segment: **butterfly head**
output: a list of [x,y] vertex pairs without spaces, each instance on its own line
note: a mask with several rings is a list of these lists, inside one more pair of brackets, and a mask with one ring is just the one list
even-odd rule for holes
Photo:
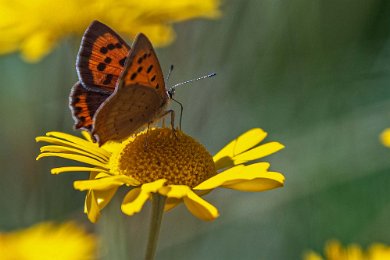
[[172,99],[175,93],[175,88],[170,88],[167,90],[167,94],[170,99]]

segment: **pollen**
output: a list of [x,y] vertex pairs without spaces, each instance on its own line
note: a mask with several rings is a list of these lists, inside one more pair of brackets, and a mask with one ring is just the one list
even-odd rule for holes
[[142,183],[152,182],[159,179],[167,179],[167,184],[182,185],[186,185],[190,187],[194,187],[205,180],[215,175],[216,171],[212,156],[210,154],[203,145],[181,131],[177,129],[174,133],[171,128],[157,128],[142,132],[135,137],[125,141],[124,146],[117,158],[117,169],[120,174],[124,174],[132,177],[138,180]]

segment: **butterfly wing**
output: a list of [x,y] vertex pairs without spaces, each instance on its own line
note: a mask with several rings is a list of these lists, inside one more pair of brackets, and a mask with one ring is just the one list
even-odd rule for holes
[[80,49],[77,57],[76,66],[79,78],[84,87],[90,90],[105,92],[113,92],[115,88],[118,79],[124,68],[125,62],[130,50],[130,48],[124,40],[116,33],[112,29],[98,21],[93,21],[90,26],[86,30],[82,39]]
[[127,59],[125,69],[122,74],[117,88],[114,93],[110,96],[98,110],[95,115],[93,128],[92,132],[101,145],[108,140],[119,140],[125,138],[135,132],[144,125],[151,122],[163,112],[169,98],[166,92],[164,80],[160,65],[156,55],[150,42],[144,34],[139,34],[134,43]]
[[167,96],[163,74],[157,57],[151,43],[145,35],[141,33],[137,36],[132,48],[134,50],[129,53],[128,63],[127,61],[125,69],[121,76],[121,80],[119,83],[119,88],[125,88],[130,87],[133,85],[140,85],[154,89],[163,99]]
[[75,121],[75,129],[84,129],[90,131],[92,130],[93,122],[93,117],[97,110],[100,106],[109,96],[109,94],[100,92],[90,91],[84,88],[80,82],[77,82],[72,88],[69,98],[69,106],[71,110],[73,117]]
[[121,140],[136,132],[139,129],[146,124],[152,122],[164,110],[165,106],[164,102],[156,93],[153,89],[138,85],[134,85],[130,88],[127,88],[121,91],[120,95],[112,96],[100,107],[95,115],[92,133],[101,145],[109,140]]

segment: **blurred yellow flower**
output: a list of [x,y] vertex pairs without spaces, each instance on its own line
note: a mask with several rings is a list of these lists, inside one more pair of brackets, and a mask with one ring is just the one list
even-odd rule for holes
[[156,47],[169,44],[174,38],[172,23],[178,22],[199,17],[210,18],[216,18],[219,14],[219,0],[206,0],[202,1],[192,0],[184,0],[180,1],[172,0],[159,1],[155,0],[144,1],[128,0],[120,0],[116,1],[102,0],[89,1],[81,0],[61,0],[57,1],[43,0],[28,1],[22,0],[8,1],[0,0],[0,28],[2,35],[0,42],[0,54],[4,54],[17,51],[21,52],[22,56],[26,61],[33,62],[37,61],[50,52],[59,41],[70,35],[82,35],[85,29],[94,20],[99,20],[113,28],[120,34],[133,38],[137,33],[142,32],[148,36]]
[[380,139],[381,141],[384,146],[389,147],[390,147],[390,128],[385,129],[382,133],[381,132]]
[[355,244],[351,244],[343,248],[339,241],[333,240],[327,242],[325,246],[324,252],[325,258],[315,252],[311,251],[307,252],[304,257],[304,260],[381,260],[390,259],[390,247],[383,244],[377,243],[372,244],[364,253],[363,249],[359,245]]
[[41,153],[37,158],[55,156],[85,163],[91,165],[87,167],[77,166],[54,168],[51,174],[57,174],[65,172],[84,171],[90,172],[89,180],[75,181],[74,187],[79,190],[88,190],[85,205],[85,212],[91,222],[96,222],[101,211],[112,198],[119,186],[125,185],[133,187],[127,194],[122,203],[122,211],[128,215],[132,215],[140,211],[147,200],[156,193],[167,197],[164,210],[168,210],[183,202],[193,215],[203,220],[212,220],[218,217],[218,210],[212,205],[200,197],[219,187],[245,191],[264,191],[283,186],[285,177],[280,173],[268,171],[270,164],[266,162],[255,162],[263,157],[279,151],[285,146],[277,142],[271,142],[257,146],[268,134],[261,129],[252,129],[231,142],[213,157],[209,153],[201,144],[181,131],[176,131],[176,136],[172,135],[172,130],[168,128],[156,128],[129,138],[122,143],[114,142],[107,142],[101,147],[94,143],[88,133],[83,132],[85,139],[58,132],[50,132],[35,140],[53,144],[41,147]]
[[26,229],[5,233],[0,232],[0,259],[5,260],[81,260],[96,259],[96,238],[92,235],[88,234],[79,226],[72,222],[61,224],[54,224],[49,222],[45,222],[33,226]]

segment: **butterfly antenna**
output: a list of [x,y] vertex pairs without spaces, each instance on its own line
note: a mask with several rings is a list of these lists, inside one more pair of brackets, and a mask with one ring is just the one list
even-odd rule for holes
[[197,81],[202,79],[209,78],[217,75],[215,74],[217,73],[213,73],[203,76],[201,76],[201,77],[189,80],[176,84],[169,88],[168,92],[173,94],[174,93],[176,88],[179,86],[190,83],[191,82]]
[[166,78],[166,82],[168,82],[169,79],[172,72],[174,68],[174,67],[173,63],[170,67]]

